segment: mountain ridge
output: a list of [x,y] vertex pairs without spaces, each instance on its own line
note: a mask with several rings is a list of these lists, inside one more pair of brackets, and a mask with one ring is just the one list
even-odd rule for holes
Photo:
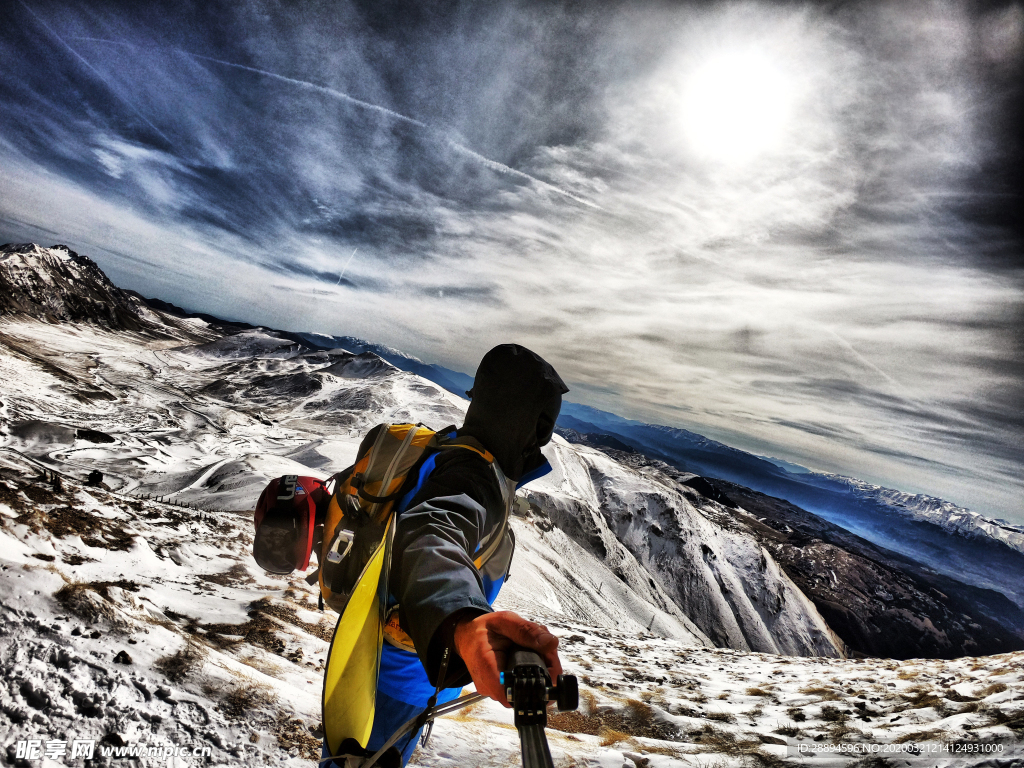
[[[367,379],[381,374],[382,370],[370,358],[358,359],[366,355],[398,370],[405,370],[414,363],[423,366],[423,362],[392,349],[375,345],[378,350],[394,358],[399,365],[387,362],[376,353],[368,350],[357,354],[350,350],[342,352],[336,345],[340,340],[353,346],[368,344],[352,337],[333,337],[278,331],[248,324],[222,321],[215,317],[192,315],[200,320],[209,334],[214,327],[220,340],[207,340],[203,346],[195,347],[196,352],[215,360],[237,359],[235,374],[240,375],[251,366],[249,394],[245,397],[255,403],[265,396],[261,388],[271,384],[279,393],[302,397],[331,391],[333,377],[339,374],[342,379]],[[653,434],[657,445],[666,450],[672,447],[672,441],[684,440],[707,456],[723,453],[730,458],[758,468],[770,467],[773,476],[784,477],[790,473],[764,460],[686,430],[634,422],[584,406],[566,403],[566,418],[572,421],[574,413],[601,421],[601,426],[589,425],[606,431],[585,433],[591,438],[608,433],[607,428],[639,425]],[[293,360],[309,360],[286,379],[268,378],[260,366],[252,367],[253,354],[266,359]],[[344,395],[342,410],[322,423],[351,429],[356,423],[340,415],[353,401],[350,395]],[[185,310],[153,299],[153,308],[162,314],[153,316],[158,320],[172,313],[179,318]],[[188,411],[210,421],[208,406],[199,403],[188,406]],[[204,391],[220,398],[232,391],[219,384],[205,387]],[[629,449],[628,437],[606,441],[604,448]],[[274,420],[260,411],[256,416],[256,420],[274,424]],[[690,480],[688,484],[710,498],[707,491]],[[181,492],[173,487],[153,488],[158,492]],[[358,396],[372,402],[369,389]],[[448,423],[455,419],[450,411],[443,420]],[[313,369],[310,365],[319,366],[321,358],[325,366]],[[702,481],[703,475],[693,473],[693,477]],[[409,418],[417,421],[421,419],[410,414]]]

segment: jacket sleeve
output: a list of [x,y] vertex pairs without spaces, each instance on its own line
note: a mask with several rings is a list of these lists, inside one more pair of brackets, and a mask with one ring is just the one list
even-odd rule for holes
[[[456,614],[481,614],[493,611],[484,595],[481,578],[473,563],[473,554],[486,535],[501,523],[505,507],[492,468],[482,459],[470,451],[454,450],[438,457],[436,467],[397,524],[392,567],[393,591],[399,602],[402,624],[411,636],[430,681],[436,685],[444,648],[450,647]],[[452,653],[443,685],[452,687],[469,683],[469,676],[461,660]]]

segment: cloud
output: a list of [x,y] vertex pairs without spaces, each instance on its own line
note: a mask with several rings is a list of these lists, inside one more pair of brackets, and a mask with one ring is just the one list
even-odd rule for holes
[[[611,4],[577,10],[525,3],[478,8],[327,3],[284,14],[252,3],[182,5],[172,19],[158,6],[73,8],[42,1],[32,11],[77,52],[73,56],[19,6],[6,10],[0,56],[10,74],[1,84],[2,227],[16,236],[66,241],[95,257],[117,282],[194,309],[294,329],[364,336],[468,372],[494,343],[517,340],[551,359],[579,399],[633,417],[691,428],[745,448],[1013,517],[1022,491],[1019,404],[1024,393],[1021,234],[1013,222],[1022,197],[1009,172],[1022,153],[1014,132],[1023,61],[1019,4],[980,12],[969,4],[914,5],[880,2],[822,8],[765,3]],[[774,74],[763,82],[773,99],[694,100],[705,77],[727,92],[753,63]],[[772,123],[771,141],[746,128]]]

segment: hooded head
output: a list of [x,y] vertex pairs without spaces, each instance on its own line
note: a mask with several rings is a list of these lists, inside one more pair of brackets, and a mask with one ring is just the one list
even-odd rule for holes
[[550,441],[561,404],[561,397],[568,389],[550,364],[528,349],[517,344],[504,344],[491,349],[479,363],[472,389],[468,393],[471,400],[460,435],[474,436],[493,454],[500,468],[508,478],[516,481],[544,463],[540,448]]

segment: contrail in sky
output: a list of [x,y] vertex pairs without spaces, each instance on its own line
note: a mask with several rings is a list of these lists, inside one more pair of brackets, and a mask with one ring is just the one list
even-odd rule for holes
[[916,398],[899,382],[858,352],[853,345],[830,328],[823,329],[830,335],[859,362],[882,377],[898,391],[900,395],[909,402],[924,410],[931,410],[927,405]]
[[[392,110],[351,96],[335,89],[253,67],[173,48],[172,50],[187,56],[250,72],[329,96],[361,108],[377,112],[397,121],[412,125],[436,136],[453,149],[474,159],[496,172],[526,180],[544,189],[566,197],[591,208],[602,210],[600,206],[563,189],[499,162],[492,160],[453,140],[440,131],[420,121]],[[137,48],[141,46],[121,41],[87,37],[76,37],[72,39]]]
[[92,65],[62,38],[22,0],[18,1],[37,22],[42,26],[60,43],[104,83],[111,92],[116,96],[170,145],[174,146],[167,136],[132,104],[123,98],[106,78]]
[[340,285],[342,277],[356,254],[358,249],[354,248],[352,253],[349,258],[339,275],[337,285]]

